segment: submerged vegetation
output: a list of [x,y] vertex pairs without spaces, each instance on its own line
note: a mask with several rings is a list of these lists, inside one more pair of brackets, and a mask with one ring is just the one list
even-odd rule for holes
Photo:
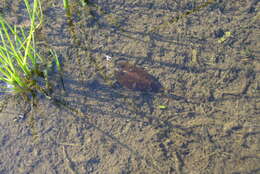
[[[70,4],[69,0],[63,0],[63,3],[64,9],[68,10],[70,8]],[[85,6],[89,4],[89,1],[87,0],[81,0],[79,1],[81,5],[81,6]]]
[[[47,94],[48,78],[48,64],[47,60],[40,56],[36,47],[35,38],[35,33],[41,25],[43,20],[43,16],[40,1],[38,0],[34,0],[32,7],[28,0],[24,0],[30,21],[30,25],[29,29],[25,27],[8,24],[4,18],[5,17],[0,16],[0,26],[1,24],[0,33],[0,80],[6,84],[4,85],[2,84],[1,88],[1,92],[6,92],[19,94],[34,95],[38,92],[42,92],[46,95]],[[53,60],[56,64],[59,70],[60,68],[60,64],[58,60],[57,56],[55,52],[51,51],[53,56]]]

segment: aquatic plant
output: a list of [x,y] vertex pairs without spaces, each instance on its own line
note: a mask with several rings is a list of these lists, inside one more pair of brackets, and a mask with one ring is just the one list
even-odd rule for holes
[[[30,25],[29,29],[22,26],[11,25],[0,15],[0,81],[3,81],[7,86],[1,86],[1,92],[22,93],[35,93],[36,91],[40,91],[46,93],[43,87],[40,83],[39,78],[46,80],[46,75],[45,70],[41,69],[47,63],[38,53],[36,48],[35,39],[35,34],[36,30],[40,27],[43,20],[43,17],[40,2],[39,0],[34,0],[32,8],[28,0],[24,0],[30,21]],[[54,61],[59,64],[57,57],[54,56]]]
[[[70,8],[70,4],[69,0],[63,0],[63,5],[65,10],[70,11],[69,8]],[[89,0],[81,0],[79,1],[81,6],[84,7],[88,5],[89,4]]]
[[63,5],[65,10],[66,8],[66,11],[69,7],[69,1],[67,0],[63,0]]

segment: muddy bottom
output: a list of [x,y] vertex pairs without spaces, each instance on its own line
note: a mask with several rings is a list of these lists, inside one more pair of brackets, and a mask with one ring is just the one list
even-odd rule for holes
[[[35,101],[26,101],[18,96],[0,95],[0,174],[70,174],[212,174],[260,174],[260,138],[260,67],[257,19],[259,15],[259,3],[254,1],[231,0],[226,2],[210,1],[162,1],[158,0],[100,1],[93,0],[85,6],[79,1],[71,1],[70,16],[65,12],[62,1],[42,0],[42,7],[44,14],[44,22],[42,28],[36,35],[41,54],[45,55],[48,48],[56,50],[62,62],[64,90],[59,79],[52,78],[53,91],[51,100],[40,95]],[[151,91],[134,91],[118,84],[115,75],[115,64],[122,60],[142,68],[162,84],[162,91],[155,93]],[[0,1],[0,12],[12,23],[23,25],[25,6],[20,2],[9,3]]]

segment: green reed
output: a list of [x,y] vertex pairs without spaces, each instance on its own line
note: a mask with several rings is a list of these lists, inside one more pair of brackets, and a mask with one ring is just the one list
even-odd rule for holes
[[[42,11],[41,6],[39,0],[34,0],[32,7],[28,0],[24,0],[30,21],[30,25],[29,29],[22,26],[11,25],[6,22],[4,18],[0,15],[0,80],[6,83],[6,87],[1,87],[2,91],[1,92],[21,93],[25,93],[39,91],[45,91],[37,82],[37,78],[44,78],[44,74],[39,67],[45,63],[45,62],[41,56],[37,52],[35,41],[35,33],[37,29],[41,26],[43,19]],[[57,58],[53,58],[58,62]]]
[[63,0],[64,9],[66,9],[66,11],[69,7],[69,1],[67,0]]

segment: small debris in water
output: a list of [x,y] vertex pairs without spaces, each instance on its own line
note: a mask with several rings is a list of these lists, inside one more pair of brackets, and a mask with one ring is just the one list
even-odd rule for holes
[[159,109],[163,110],[168,108],[166,107],[168,106],[163,105],[159,105]]
[[116,80],[123,86],[129,89],[146,92],[159,92],[162,86],[158,80],[151,75],[147,73],[144,69],[128,63],[129,62],[119,62],[118,65],[118,70],[115,75],[116,76]]
[[108,55],[105,55],[106,61],[111,61],[112,57]]
[[17,116],[12,120],[15,122],[23,121],[26,117],[25,114],[18,114],[18,116]]

